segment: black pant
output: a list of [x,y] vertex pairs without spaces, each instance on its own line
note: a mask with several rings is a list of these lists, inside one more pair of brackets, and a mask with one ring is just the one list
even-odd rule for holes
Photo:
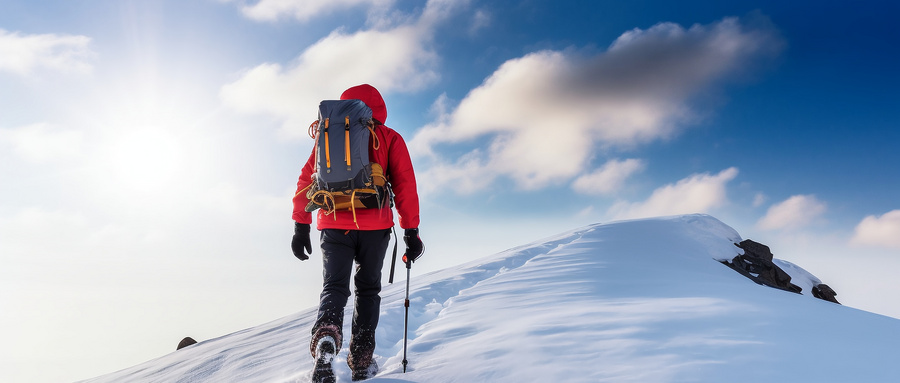
[[321,246],[323,257],[323,290],[320,296],[320,304],[316,323],[312,331],[315,339],[319,329],[336,327],[339,335],[342,331],[344,309],[350,295],[350,279],[352,266],[356,263],[356,270],[354,278],[355,288],[355,302],[348,364],[353,360],[362,368],[366,368],[371,361],[375,346],[375,330],[378,323],[380,307],[381,275],[386,250],[390,240],[390,229],[370,231],[326,229],[321,232]]

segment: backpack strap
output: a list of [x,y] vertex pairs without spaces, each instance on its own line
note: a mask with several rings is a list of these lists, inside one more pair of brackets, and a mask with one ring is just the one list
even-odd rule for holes
[[[318,127],[320,122],[321,121],[317,119],[309,125],[308,132],[309,137],[313,139],[316,144],[314,147],[315,154],[315,158],[318,158],[319,154],[318,135]],[[318,172],[318,161],[314,161],[314,168],[313,173]],[[311,182],[310,186],[313,184]]]
[[380,148],[380,141],[378,137],[375,133],[375,128],[378,120],[374,120],[377,121],[369,124],[367,124],[367,128],[368,128],[373,138],[373,149],[375,150],[379,150]]
[[326,143],[330,142],[329,140],[329,118],[326,117],[323,131],[324,133],[324,137],[326,144],[324,145],[325,149],[327,171],[331,172],[330,171],[331,166],[329,145]]
[[345,162],[347,166],[349,172],[351,169],[351,160],[350,137],[350,127],[349,114],[345,118]]

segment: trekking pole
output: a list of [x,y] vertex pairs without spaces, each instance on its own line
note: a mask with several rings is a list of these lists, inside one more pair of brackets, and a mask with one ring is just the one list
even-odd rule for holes
[[403,354],[403,358],[402,362],[403,368],[403,373],[406,373],[408,363],[407,356],[408,325],[408,320],[410,303],[409,296],[410,279],[411,263],[404,254],[404,260],[406,264],[407,271],[406,288],[405,308],[404,329]]

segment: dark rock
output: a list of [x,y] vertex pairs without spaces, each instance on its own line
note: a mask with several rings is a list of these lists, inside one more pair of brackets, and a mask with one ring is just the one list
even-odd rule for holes
[[838,294],[831,288],[825,284],[818,284],[812,288],[812,293],[814,297],[818,298],[835,303],[840,304],[835,297]]
[[759,284],[779,289],[796,293],[801,293],[802,288],[791,283],[791,277],[773,262],[773,255],[768,246],[759,243],[748,239],[734,245],[740,248],[744,249],[744,254],[734,257],[730,263],[722,261],[723,263]]
[[747,239],[735,245],[745,251],[745,255],[751,255],[758,258],[764,259],[769,261],[773,261],[773,255],[768,246],[751,240]]
[[[773,262],[773,255],[768,246],[748,239],[734,245],[744,250],[744,254],[734,257],[731,262],[721,261],[726,265],[759,284],[797,293],[801,293],[802,288],[791,283],[791,277]],[[811,292],[814,297],[840,304],[834,297],[838,294],[826,284],[818,284],[812,288]]]
[[181,340],[176,349],[177,350],[179,350],[183,348],[198,343],[193,338],[189,337],[185,337],[185,338]]

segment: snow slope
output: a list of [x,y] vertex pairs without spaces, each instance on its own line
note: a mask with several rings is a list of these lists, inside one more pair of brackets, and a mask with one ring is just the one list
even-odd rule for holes
[[[814,277],[796,265],[782,264],[806,293],[801,295],[760,286],[715,260],[730,259],[742,251],[732,244],[742,239],[732,228],[707,215],[690,215],[592,225],[494,255],[472,263],[423,276],[412,274],[408,373],[401,374],[404,280],[384,288],[376,355],[383,372],[369,382],[755,382],[766,380],[801,382],[900,382],[896,351],[900,342],[900,321],[816,299],[806,294]],[[84,382],[307,382],[312,364],[307,348],[316,309],[312,308],[276,321],[200,343],[143,364]],[[336,363],[339,382],[350,382],[345,347]]]

